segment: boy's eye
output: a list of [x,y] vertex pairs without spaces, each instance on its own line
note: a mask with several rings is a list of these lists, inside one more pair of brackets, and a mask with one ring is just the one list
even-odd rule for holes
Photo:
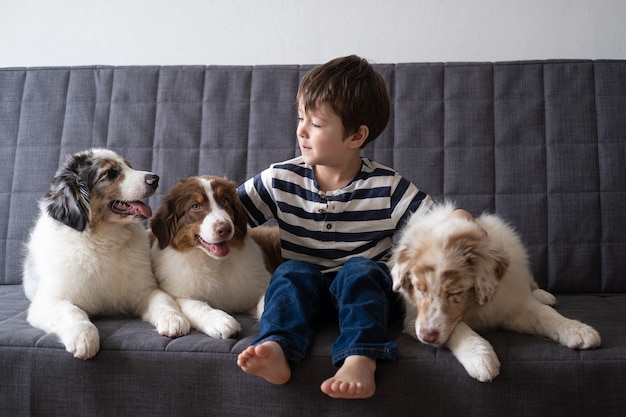
[[[308,120],[308,124],[313,127],[316,128],[321,128],[322,126],[319,121],[310,120],[312,119],[309,116]],[[299,125],[304,122],[305,122],[305,117],[302,116],[298,116],[297,119],[297,124]]]

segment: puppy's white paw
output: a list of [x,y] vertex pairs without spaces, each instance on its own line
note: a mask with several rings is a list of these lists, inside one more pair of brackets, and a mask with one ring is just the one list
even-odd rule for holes
[[188,334],[190,330],[190,323],[183,315],[174,311],[164,313],[160,316],[155,324],[157,331],[160,335],[174,338]]
[[564,345],[572,349],[591,349],[599,347],[601,344],[601,338],[599,332],[590,326],[575,320],[568,320],[568,323],[564,325],[559,334],[559,342]]
[[544,290],[540,289],[535,289],[532,293],[533,297],[541,303],[545,305],[551,306],[553,307],[555,306],[557,301],[555,296],[548,292]]
[[75,325],[76,326],[70,334],[63,338],[62,342],[64,343],[67,351],[71,353],[74,357],[85,360],[94,357],[99,350],[100,346],[99,333],[97,328],[92,322],[86,322]]
[[237,320],[222,310],[214,309],[203,317],[205,321],[202,326],[202,331],[211,337],[224,339],[233,337],[235,335],[241,330],[241,326]]
[[457,358],[464,367],[470,376],[482,382],[492,381],[499,373],[501,365],[497,356],[491,345],[486,341],[484,340],[479,343],[477,343],[466,352],[457,355]]

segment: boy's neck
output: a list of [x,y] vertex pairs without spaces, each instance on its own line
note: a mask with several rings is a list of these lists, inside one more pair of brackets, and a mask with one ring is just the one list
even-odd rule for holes
[[357,175],[361,169],[362,162],[358,154],[357,157],[352,159],[348,164],[338,167],[323,165],[319,165],[313,166],[316,181],[317,181],[320,191],[328,192],[338,190],[349,184]]

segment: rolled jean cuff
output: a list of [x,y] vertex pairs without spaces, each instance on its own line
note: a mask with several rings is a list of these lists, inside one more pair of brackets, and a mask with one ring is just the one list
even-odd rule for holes
[[374,359],[395,361],[397,357],[397,345],[393,342],[389,342],[383,345],[359,346],[344,350],[332,356],[332,362],[334,366],[340,366],[347,357],[356,355],[369,357]]

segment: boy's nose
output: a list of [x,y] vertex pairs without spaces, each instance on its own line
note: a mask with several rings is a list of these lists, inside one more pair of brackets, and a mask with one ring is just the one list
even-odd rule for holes
[[306,138],[307,132],[303,124],[299,124],[296,130],[296,133],[299,138]]

